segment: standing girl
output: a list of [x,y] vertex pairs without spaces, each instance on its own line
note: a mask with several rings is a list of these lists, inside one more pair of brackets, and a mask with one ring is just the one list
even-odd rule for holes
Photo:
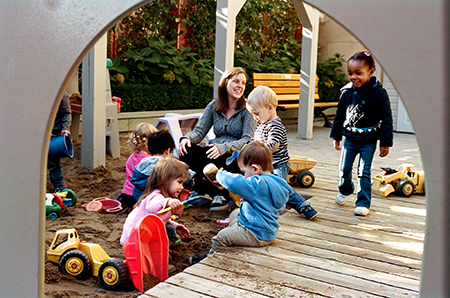
[[379,81],[373,76],[375,69],[375,62],[369,51],[355,53],[347,62],[348,74],[351,82],[341,89],[342,93],[338,105],[330,136],[334,140],[333,143],[336,150],[341,150],[340,142],[345,135],[339,168],[340,177],[339,186],[339,193],[335,200],[338,205],[344,205],[349,197],[354,191],[354,185],[352,181],[352,168],[355,158],[359,154],[357,176],[358,185],[355,215],[368,216],[371,203],[371,165],[376,148],[377,140],[380,140],[380,158],[388,155],[389,149],[393,144],[393,137],[392,116],[388,94]]
[[153,125],[146,123],[140,123],[130,135],[129,139],[127,143],[130,145],[133,150],[133,152],[129,157],[126,163],[126,180],[119,199],[123,205],[128,206],[133,206],[134,202],[133,197],[133,192],[134,186],[131,182],[132,177],[135,166],[144,158],[150,156],[148,148],[148,139],[149,135],[158,131]]
[[[174,158],[170,157],[161,160],[157,163],[147,183],[144,193],[139,199],[125,221],[120,242],[123,245],[127,240],[133,227],[140,219],[149,214],[153,214],[158,215],[165,224],[169,240],[169,246],[173,246],[178,239],[177,234],[182,238],[188,237],[190,235],[189,231],[186,227],[171,220],[172,210],[184,207],[178,198],[179,195],[183,189],[183,184],[188,177],[188,165]],[[173,209],[161,214],[157,214],[158,212],[170,206]]]

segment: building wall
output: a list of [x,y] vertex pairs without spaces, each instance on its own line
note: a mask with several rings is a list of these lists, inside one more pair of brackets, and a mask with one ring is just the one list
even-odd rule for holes
[[[319,59],[326,59],[332,56],[336,53],[340,53],[343,57],[346,60],[356,52],[364,50],[369,50],[362,44],[349,32],[333,19],[327,15],[323,15],[320,21],[319,36],[319,52],[320,54]],[[399,96],[390,79],[380,66],[380,64],[376,62],[377,70],[375,74],[387,91],[390,98],[393,117],[394,131],[397,127],[397,122],[398,104]],[[344,74],[348,73],[344,64],[342,70]]]

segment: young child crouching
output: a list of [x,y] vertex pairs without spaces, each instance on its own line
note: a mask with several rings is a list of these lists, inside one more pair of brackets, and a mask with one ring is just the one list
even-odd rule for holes
[[231,192],[241,196],[242,200],[237,218],[232,221],[228,227],[220,231],[217,235],[212,238],[212,246],[208,253],[202,256],[189,257],[190,263],[193,264],[197,263],[207,256],[213,253],[221,246],[248,246],[257,247],[270,245],[276,239],[279,227],[278,221],[280,214],[284,209],[289,198],[298,194],[286,181],[276,176],[271,174],[273,168],[271,151],[267,146],[258,141],[252,141],[243,148],[237,159],[238,165],[243,174],[233,174],[221,169],[216,176],[217,181]]
[[[186,180],[188,176],[188,165],[172,157],[168,157],[157,162],[146,185],[144,192],[135,205],[134,208],[128,216],[124,224],[120,242],[123,246],[128,238],[133,227],[140,219],[149,214],[153,214],[158,215],[165,224],[166,230],[169,240],[169,248],[176,244],[178,239],[177,234],[184,238],[189,237],[190,233],[186,227],[171,220],[171,216],[176,209],[184,208],[178,197],[183,189],[183,184]],[[159,215],[158,212],[170,206],[173,209]]]

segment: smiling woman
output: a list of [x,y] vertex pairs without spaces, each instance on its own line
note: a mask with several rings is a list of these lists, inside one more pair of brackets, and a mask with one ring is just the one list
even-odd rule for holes
[[[244,94],[247,75],[245,71],[239,67],[233,67],[224,72],[221,78],[218,89],[218,99],[211,101],[206,108],[200,121],[193,131],[182,137],[179,146],[179,151],[180,159],[188,164],[192,170],[196,172],[197,176],[194,189],[200,193],[203,194],[228,196],[227,191],[217,189],[203,177],[203,168],[210,163],[214,163],[218,168],[223,167],[232,172],[240,172],[236,164],[226,165],[226,159],[231,156],[233,152],[241,149],[244,145],[250,141],[253,136],[256,125],[256,123],[251,114],[246,108]],[[205,147],[198,145],[205,137],[212,127],[216,137],[209,142]],[[228,203],[224,201],[221,207],[226,208]]]

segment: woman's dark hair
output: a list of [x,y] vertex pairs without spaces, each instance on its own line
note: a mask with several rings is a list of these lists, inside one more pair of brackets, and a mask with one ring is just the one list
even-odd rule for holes
[[[227,86],[229,79],[239,74],[244,74],[247,81],[248,77],[247,74],[243,68],[239,67],[233,67],[226,70],[223,74],[220,80],[218,90],[218,101],[216,107],[216,111],[221,112],[225,112],[228,107],[228,95]],[[236,109],[241,109],[239,108],[245,107],[245,98],[243,93],[241,97],[237,103]]]
[[348,60],[349,61],[353,60],[358,61],[363,61],[369,68],[374,70],[376,69],[375,65],[375,61],[373,58],[373,57],[370,52],[366,51],[361,51],[363,52],[358,52],[351,56]]

